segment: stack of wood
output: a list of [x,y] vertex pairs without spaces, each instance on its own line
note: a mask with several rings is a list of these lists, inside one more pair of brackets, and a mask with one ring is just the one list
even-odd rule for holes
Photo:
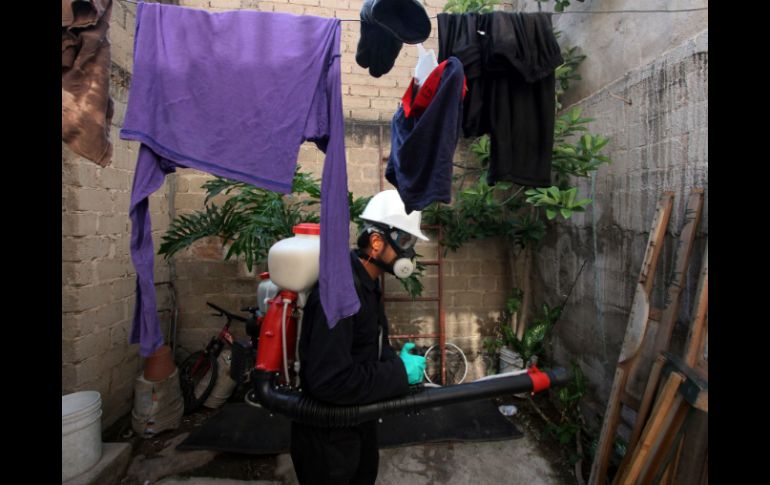
[[707,456],[708,452],[708,364],[707,359],[708,311],[708,244],[704,251],[692,319],[683,355],[674,355],[669,350],[697,228],[701,218],[704,194],[702,189],[694,189],[689,198],[683,225],[678,239],[671,280],[666,289],[665,305],[662,309],[650,308],[650,298],[656,269],[674,200],[673,192],[663,192],[658,204],[631,310],[588,484],[603,485],[607,482],[608,467],[621,416],[635,415],[624,458],[613,478],[612,484],[702,484],[708,482]]

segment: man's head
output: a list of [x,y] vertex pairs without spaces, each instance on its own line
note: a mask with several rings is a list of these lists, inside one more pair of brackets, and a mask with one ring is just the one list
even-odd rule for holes
[[421,218],[421,211],[414,211],[407,215],[402,201],[396,190],[387,190],[377,194],[369,201],[360,218],[366,222],[357,242],[360,255],[382,269],[401,278],[407,278],[414,270],[414,264],[411,260],[415,257],[414,246],[418,239],[429,240],[420,230]]

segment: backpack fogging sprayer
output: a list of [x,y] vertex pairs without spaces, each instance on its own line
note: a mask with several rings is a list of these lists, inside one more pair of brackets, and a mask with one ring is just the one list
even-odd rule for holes
[[316,400],[301,391],[299,376],[298,338],[301,332],[302,308],[310,291],[318,279],[320,247],[320,224],[303,223],[293,227],[295,236],[278,242],[271,247],[268,256],[268,269],[271,280],[263,280],[262,285],[275,285],[274,296],[265,302],[268,306],[261,322],[256,361],[251,377],[254,388],[246,396],[246,402],[285,415],[296,422],[321,427],[348,427],[390,415],[415,412],[427,408],[524,392],[536,393],[552,387],[566,384],[570,378],[565,368],[541,370],[534,367],[521,371],[490,376],[471,382],[441,387],[411,386],[409,394],[384,401],[360,405],[336,406]]

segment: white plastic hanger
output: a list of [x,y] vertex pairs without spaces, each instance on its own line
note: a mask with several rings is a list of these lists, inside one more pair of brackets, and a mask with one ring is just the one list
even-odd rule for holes
[[415,69],[414,77],[416,85],[421,85],[429,75],[438,65],[436,55],[433,49],[427,50],[423,47],[422,43],[417,44],[418,52],[418,60]]

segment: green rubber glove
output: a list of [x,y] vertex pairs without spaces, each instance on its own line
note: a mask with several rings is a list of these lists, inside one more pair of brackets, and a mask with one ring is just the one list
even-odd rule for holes
[[400,356],[405,366],[408,378],[409,385],[420,383],[423,379],[423,375],[426,365],[426,359],[422,356],[410,354],[410,351],[415,347],[415,343],[409,342],[404,345],[401,351]]

